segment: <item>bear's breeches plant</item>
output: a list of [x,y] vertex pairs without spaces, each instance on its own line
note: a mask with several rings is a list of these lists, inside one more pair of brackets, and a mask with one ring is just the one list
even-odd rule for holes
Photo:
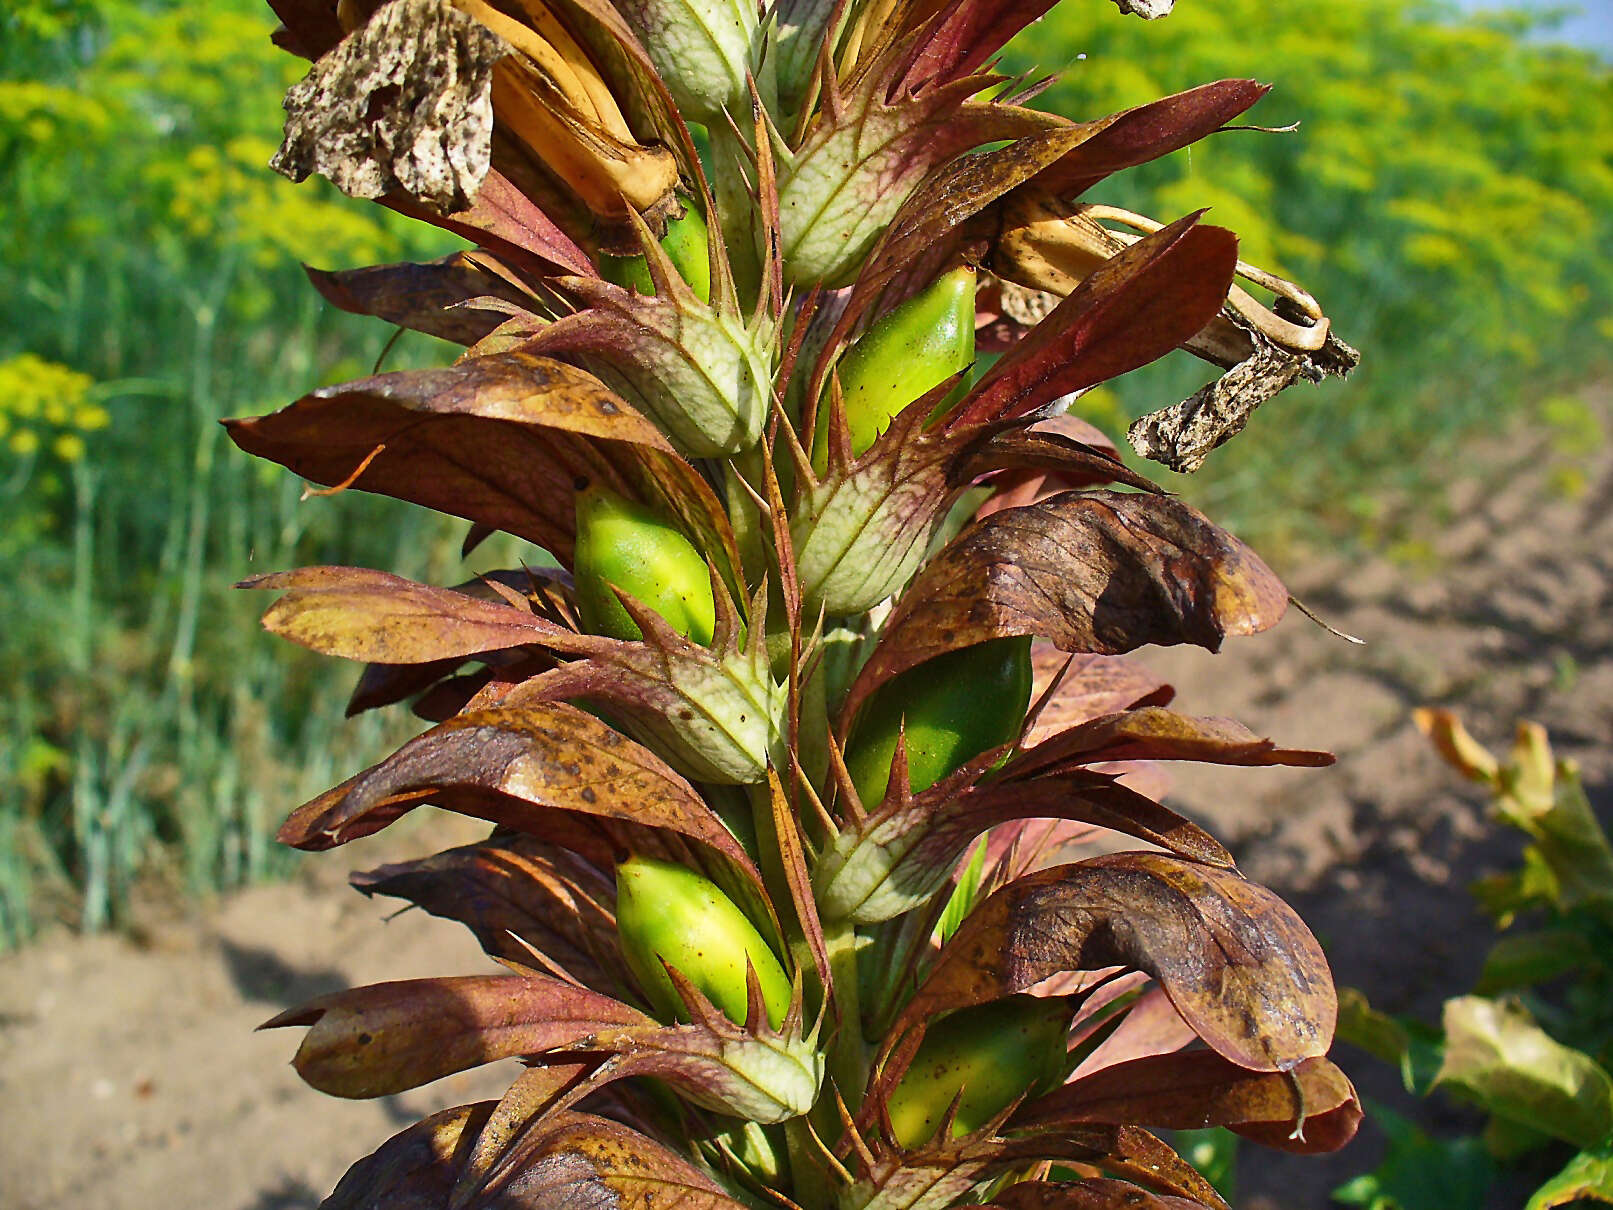
[[[363,667],[350,710],[411,705],[430,729],[290,815],[279,839],[304,850],[337,847],[426,805],[487,821],[486,840],[353,876],[360,891],[398,898],[470,928],[503,973],[387,983],[324,996],[269,1023],[307,1028],[295,1064],[309,1085],[340,1097],[382,1097],[510,1056],[525,1068],[503,1099],[435,1113],[353,1165],[327,1207],[799,1207],[803,1210],[1222,1206],[1219,1194],[1156,1133],[1215,1125],[1290,1152],[1338,1148],[1361,1117],[1354,1089],[1328,1058],[1337,1005],[1324,954],[1292,909],[1245,877],[1215,838],[1145,793],[1147,761],[1320,765],[1332,758],[1171,708],[1171,690],[1124,657],[1145,644],[1220,645],[1276,624],[1289,596],[1253,551],[1122,460],[1111,440],[1078,417],[1081,392],[1182,347],[1232,375],[1140,422],[1133,443],[1166,461],[1203,456],[1283,384],[1346,369],[1354,357],[1304,291],[1238,260],[1237,236],[1192,214],[1156,222],[1088,199],[1116,171],[1226,131],[1266,90],[1226,79],[1122,113],[1078,121],[1031,107],[1036,90],[991,73],[1000,46],[1049,7],[1036,0],[521,0],[275,0],[281,46],[312,64],[287,97],[286,138],[274,164],[454,232],[468,247],[437,262],[316,273],[331,303],[463,345],[450,367],[374,374],[228,426],[237,445],[329,488],[382,493],[468,520],[467,549],[495,532],[532,544],[521,566],[444,588],[369,569],[321,566],[260,576],[269,631]],[[1267,287],[1270,310],[1235,282]]]

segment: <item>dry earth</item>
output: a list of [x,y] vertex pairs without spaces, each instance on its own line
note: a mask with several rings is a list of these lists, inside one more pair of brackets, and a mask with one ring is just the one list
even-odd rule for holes
[[[1457,706],[1482,740],[1503,743],[1518,716],[1546,722],[1562,752],[1582,760],[1594,799],[1606,810],[1613,766],[1613,455],[1594,454],[1587,493],[1570,501],[1546,490],[1541,448],[1519,448],[1514,471],[1460,489],[1458,519],[1438,540],[1438,567],[1420,573],[1379,560],[1283,568],[1296,592],[1334,625],[1368,640],[1362,648],[1336,640],[1294,612],[1271,636],[1234,643],[1219,657],[1194,650],[1147,651],[1143,660],[1178,685],[1178,706],[1196,713],[1233,715],[1286,744],[1332,748],[1340,765],[1325,771],[1180,769],[1172,801],[1207,822],[1236,852],[1245,871],[1289,896],[1328,947],[1339,982],[1361,987],[1380,1008],[1434,1015],[1443,996],[1467,987],[1478,968],[1487,931],[1464,888],[1476,875],[1512,860],[1519,846],[1487,825],[1480,800],[1436,762],[1408,721],[1411,708],[1424,702]],[[425,846],[419,834],[366,841],[369,851],[316,858],[301,881],[245,891],[189,918],[154,922],[134,937],[56,938],[0,960],[0,1205],[10,1210],[298,1210],[316,1205],[351,1161],[432,1108],[496,1094],[508,1080],[505,1070],[461,1075],[405,1096],[362,1104],[325,1099],[300,1085],[288,1065],[296,1032],[252,1033],[266,1017],[323,992],[375,980],[478,970],[486,964],[462,930],[416,913],[386,921],[387,906],[347,892],[337,874]],[[1327,1189],[1371,1165],[1377,1143],[1370,1128],[1349,1150],[1321,1164],[1246,1150],[1242,1176],[1249,1204],[1307,1210],[1327,1206]],[[1344,1047],[1338,1059],[1370,1095],[1395,1100],[1394,1076]],[[1450,1126],[1450,1112],[1427,1104],[1424,1119]]]

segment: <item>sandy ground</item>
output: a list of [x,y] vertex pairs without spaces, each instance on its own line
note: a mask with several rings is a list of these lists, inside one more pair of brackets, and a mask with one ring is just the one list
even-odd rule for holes
[[[1231,644],[1222,656],[1184,649],[1144,652],[1144,661],[1179,686],[1178,706],[1199,714],[1230,714],[1289,745],[1332,748],[1340,765],[1327,771],[1180,769],[1172,802],[1210,824],[1250,874],[1289,896],[1328,948],[1339,983],[1360,986],[1380,1008],[1434,1015],[1442,997],[1468,987],[1481,959],[1488,930],[1464,888],[1476,875],[1512,860],[1519,845],[1486,824],[1480,799],[1435,760],[1408,720],[1416,704],[1455,705],[1482,740],[1502,744],[1520,715],[1548,724],[1562,753],[1581,759],[1595,800],[1606,809],[1613,764],[1613,456],[1601,455],[1584,496],[1567,500],[1546,490],[1539,451],[1523,445],[1502,489],[1462,488],[1456,522],[1438,539],[1439,567],[1419,572],[1380,561],[1279,566],[1296,592],[1335,626],[1368,639],[1365,648],[1341,643],[1293,611],[1273,634]],[[272,1013],[332,989],[386,979],[480,971],[487,965],[464,930],[414,913],[388,921],[386,901],[368,902],[342,886],[343,872],[425,848],[418,834],[380,837],[313,861],[300,881],[249,890],[184,918],[155,921],[132,937],[57,938],[0,959],[0,1201],[5,1210],[299,1210],[317,1205],[350,1162],[434,1108],[498,1094],[509,1080],[507,1069],[460,1075],[404,1096],[366,1103],[331,1101],[302,1086],[288,1065],[297,1031],[252,1033]],[[1371,1165],[1377,1144],[1371,1130],[1338,1157],[1319,1163],[1245,1149],[1244,1205],[1321,1210],[1329,1188]],[[1337,1057],[1369,1095],[1395,1100],[1394,1075],[1344,1047]],[[1425,1119],[1450,1126],[1451,1114],[1428,1104]]]

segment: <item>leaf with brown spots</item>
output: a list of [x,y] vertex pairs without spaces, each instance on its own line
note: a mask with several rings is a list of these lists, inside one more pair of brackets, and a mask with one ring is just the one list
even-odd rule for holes
[[500,313],[455,304],[488,295],[528,309],[538,304],[535,297],[478,265],[463,253],[455,253],[433,262],[392,264],[337,271],[303,267],[311,282],[331,305],[351,313],[377,317],[395,325],[468,346],[483,338],[507,317]]
[[1289,766],[1314,768],[1332,765],[1336,758],[1326,751],[1283,749],[1232,719],[1194,717],[1160,706],[1147,706],[1094,718],[1052,736],[1021,754],[1004,771],[1008,779],[1102,762],[1180,760],[1239,766]]
[[1069,393],[1095,385],[1161,358],[1192,337],[1218,314],[1234,277],[1238,239],[1226,229],[1199,225],[1197,214],[1185,217],[1127,247],[1088,275],[1056,308],[997,362],[948,419],[948,426],[967,426],[1026,414]]
[[[802,1038],[799,999],[776,1032],[768,1028],[762,1007],[755,1027],[735,1025],[684,981],[681,985],[694,1008],[694,1023],[665,1026],[612,997],[548,976],[529,974],[422,979],[372,985],[328,995],[276,1016],[259,1028],[310,1026],[293,1062],[301,1078],[329,1095],[360,1099],[394,1094],[468,1068],[514,1057],[563,1069],[567,1087],[551,1089],[550,1113],[566,1109],[612,1082],[631,1076],[654,1076],[677,1086],[688,1097],[723,1112],[769,1124],[802,1114],[814,1103],[822,1077],[822,1061],[811,1041]],[[505,1155],[488,1172],[488,1184],[511,1162]]]
[[1110,492],[1064,493],[1032,505],[996,513],[975,525],[933,558],[901,597],[874,652],[848,695],[847,719],[868,694],[896,674],[946,652],[1010,634],[1042,637],[1066,652],[1120,654],[1147,644],[1192,643],[1215,651],[1226,636],[1253,634],[1274,625],[1286,608],[1287,592],[1275,576],[1247,546],[1174,497]]
[[999,1210],[1203,1210],[1205,1203],[1184,1197],[1151,1193],[1131,1183],[1107,1178],[1093,1178],[1077,1182],[1032,1181],[1012,1185],[987,1204],[986,1210],[995,1207]]
[[415,861],[385,865],[349,876],[352,885],[367,896],[384,895],[405,899],[431,914],[466,924],[490,956],[526,969],[542,961],[551,973],[602,991],[630,986],[615,933],[614,884],[611,874],[564,847],[534,836],[504,835],[452,849]]
[[887,1046],[908,1029],[940,1013],[1020,992],[1056,972],[1120,966],[1149,972],[1158,981],[1184,1019],[1211,1048],[1239,1066],[1258,1071],[1287,1071],[1306,1059],[1326,1054],[1338,1009],[1330,972],[1320,947],[1295,913],[1274,894],[1231,871],[1189,862],[1167,854],[1134,852],[1109,855],[1033,873],[996,891],[967,917],[890,1033]]
[[375,1152],[353,1164],[321,1207],[325,1210],[434,1210],[449,1205],[449,1198],[481,1130],[496,1107],[491,1101],[445,1109],[412,1125],[383,1143]]
[[648,829],[662,829],[701,843],[733,864],[759,889],[761,875],[728,829],[691,786],[654,753],[579,709],[552,701],[463,713],[414,739],[381,763],[299,808],[280,829],[280,841],[304,849],[326,849],[375,832],[417,806],[427,802],[564,844],[556,815],[562,813],[606,820],[627,836],[637,837]]
[[1294,1152],[1315,1153],[1337,1150],[1352,1138],[1363,1113],[1351,1083],[1327,1058],[1309,1058],[1287,1072],[1249,1072],[1213,1051],[1197,1050],[1144,1057],[1112,1065],[1020,1106],[1010,1121],[1009,1129],[1061,1126],[1071,1124],[1131,1124],[1179,1130],[1223,1126],[1270,1146]]
[[463,1205],[462,1210],[653,1210],[677,1207],[689,1210],[745,1210],[745,1204],[728,1195],[713,1179],[671,1149],[617,1122],[587,1114],[566,1112],[553,1115],[520,1141],[517,1162],[500,1166],[498,1177]]
[[671,447],[657,428],[591,374],[549,358],[511,352],[475,358],[449,368],[386,373],[317,391],[268,416],[224,422],[232,440],[246,452],[274,461],[313,481],[392,496],[529,539],[564,560],[569,559],[574,535],[574,492],[578,480],[598,481],[630,496],[636,492],[615,467],[610,446],[637,446],[670,454]]
[[453,1073],[509,1057],[536,1054],[573,1045],[606,1029],[634,1026],[655,1027],[656,1023],[639,1011],[608,996],[551,977],[500,975],[417,979],[373,985],[327,995],[276,1016],[259,1028],[310,1026],[293,1062],[299,1074],[313,1087],[336,1097],[367,1098],[399,1093]]
[[921,1194],[934,1197],[923,1205],[949,1206],[985,1177],[1038,1161],[1083,1164],[1122,1176],[1168,1197],[1183,1197],[1213,1210],[1228,1210],[1214,1188],[1167,1144],[1137,1126],[1075,1126],[1002,1138],[979,1133],[955,1139],[938,1137],[915,1153],[881,1148],[859,1181],[859,1196],[865,1188],[874,1195],[861,1204],[893,1210],[915,1204]]
[[262,617],[265,629],[322,654],[382,664],[425,664],[533,644],[551,650],[576,653],[607,651],[614,641],[581,635],[507,603],[480,599],[462,591],[430,586],[371,569],[326,566],[257,576],[238,583],[239,588],[287,591]]

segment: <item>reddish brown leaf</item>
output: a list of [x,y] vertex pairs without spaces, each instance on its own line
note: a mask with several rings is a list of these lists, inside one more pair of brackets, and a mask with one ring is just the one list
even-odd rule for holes
[[1097,654],[1066,655],[1050,645],[1036,644],[1032,653],[1034,679],[1033,702],[1040,701],[1057,679],[1057,687],[1034,720],[1023,744],[1030,748],[1057,734],[1097,717],[1142,706],[1167,706],[1176,694],[1174,688],[1136,662],[1122,657]]
[[632,830],[661,828],[700,842],[729,860],[759,889],[760,876],[742,847],[700,796],[653,752],[587,714],[563,703],[532,703],[465,713],[431,729],[373,768],[298,809],[281,829],[280,840],[303,849],[324,849],[372,832],[426,801],[565,844],[567,839],[556,834],[555,813],[560,812],[609,820]]
[[727,1195],[713,1179],[671,1149],[617,1122],[585,1114],[564,1111],[543,1122],[542,1127],[522,1139],[516,1163],[500,1166],[499,1177],[463,1206],[463,1210],[641,1210],[681,1207],[691,1210],[745,1210],[745,1204]]
[[930,658],[1003,635],[1044,637],[1067,652],[1119,654],[1149,643],[1165,645],[1189,642],[1217,651],[1224,636],[1256,633],[1276,623],[1286,607],[1287,591],[1254,552],[1188,506],[1170,497],[1102,492],[1063,494],[1031,506],[999,512],[972,527],[931,561],[899,601],[880,642],[849,694],[846,717],[884,681]]
[[630,986],[615,934],[614,882],[610,874],[565,848],[532,836],[500,836],[414,861],[383,866],[350,876],[351,885],[365,894],[402,898],[437,916],[465,923],[490,956],[530,969],[540,958],[552,966],[549,971],[603,992]]
[[928,18],[902,56],[901,89],[922,87],[930,81],[947,80],[965,76],[987,64],[1014,35],[1047,13],[1058,0],[968,0],[943,6],[931,17],[927,6],[914,5],[904,10],[908,14],[925,14]]
[[1099,135],[1074,149],[1036,178],[1036,185],[1071,200],[1091,186],[1116,171],[1152,160],[1200,140],[1249,108],[1271,87],[1251,80],[1222,80],[1174,95],[1113,115]]
[[246,579],[236,587],[287,591],[262,617],[265,629],[323,654],[375,663],[416,664],[441,661],[531,644],[568,652],[589,652],[609,649],[612,641],[580,635],[506,603],[482,600],[460,591],[429,586],[368,568],[312,567]]
[[1233,866],[1232,855],[1207,832],[1170,809],[1101,772],[1077,769],[1016,781],[983,783],[956,797],[937,817],[936,824],[955,835],[964,833],[969,839],[999,822],[1023,818],[1059,818],[1087,823],[1154,844],[1187,859],[1223,867]]
[[599,441],[671,452],[661,431],[589,374],[551,359],[512,352],[475,358],[450,368],[387,373],[316,391],[281,411],[254,419],[225,421],[230,437],[246,452],[272,460],[315,482],[390,495],[524,537],[569,560],[574,529],[574,491],[578,480],[596,480],[633,495]]
[[607,1029],[629,1026],[656,1027],[649,1017],[612,998],[553,978],[537,976],[470,976],[385,983],[327,995],[274,1017],[260,1028],[311,1026],[293,1062],[302,1078],[316,1089],[339,1097],[366,1098],[398,1093],[452,1073],[518,1055],[531,1055],[571,1045]]
[[[1013,1139],[1004,1149],[1005,1155],[1018,1159],[1072,1160],[1092,1164],[1114,1175],[1143,1186],[1167,1199],[1184,1199],[1189,1206],[1200,1205],[1215,1210],[1230,1210],[1212,1185],[1167,1144],[1139,1126],[1110,1127],[1112,1140],[1105,1155],[1095,1160],[1085,1160],[1082,1154],[1093,1127],[1070,1127],[1063,1130]],[[1169,1200],[1165,1204],[1173,1210],[1177,1209]]]
[[325,1210],[437,1210],[448,1205],[451,1193],[476,1139],[495,1107],[493,1101],[442,1110],[403,1130],[370,1155],[351,1166],[331,1194],[320,1206]]
[[1005,772],[1009,778],[1051,769],[1106,762],[1152,760],[1185,760],[1228,765],[1322,767],[1334,764],[1334,755],[1321,751],[1283,749],[1232,719],[1192,717],[1160,706],[1147,706],[1091,719],[1051,737],[1017,757]]
[[1325,1058],[1310,1058],[1287,1072],[1255,1072],[1244,1069],[1212,1051],[1199,1050],[1143,1057],[1112,1065],[1021,1106],[1010,1122],[1010,1129],[1078,1124],[1136,1124],[1152,1128],[1191,1129],[1221,1125],[1287,1151],[1322,1152],[1338,1149],[1352,1137],[1362,1114],[1354,1089],[1343,1073]]
[[507,317],[502,313],[455,305],[483,296],[492,296],[525,308],[535,305],[534,297],[479,266],[461,252],[433,262],[392,264],[341,271],[327,271],[304,266],[309,279],[329,303],[347,312],[377,317],[393,324],[468,346],[485,337]]
[[[1182,1018],[1161,988],[1151,983],[1125,1011],[1123,1018],[1108,1036],[1078,1065],[1073,1075],[1086,1076],[1115,1064],[1146,1056],[1174,1053],[1193,1043],[1198,1037]],[[1107,1023],[1101,991],[1090,997],[1077,1017],[1071,1038],[1072,1044],[1079,1044]],[[1146,976],[1134,975],[1115,980],[1101,990],[1120,989],[1131,990],[1129,983],[1133,977],[1146,984]]]
[[967,425],[1025,414],[1068,393],[1092,386],[1158,359],[1192,337],[1219,312],[1233,279],[1237,256],[1237,238],[1225,229],[1198,225],[1197,214],[1185,217],[1129,246],[1088,275],[1055,309],[998,361],[947,422],[951,425]]
[[1077,1182],[1023,1182],[1010,1186],[987,1205],[1002,1210],[1203,1210],[1204,1202],[1183,1197],[1153,1194],[1132,1183],[1105,1178],[1093,1178]]
[[878,1205],[903,1206],[914,1204],[921,1193],[927,1196],[924,1204],[946,1206],[991,1173],[1023,1166],[1030,1161],[1049,1161],[1098,1167],[1168,1196],[1184,1197],[1215,1210],[1227,1210],[1227,1206],[1208,1182],[1159,1138],[1135,1126],[1107,1127],[1073,1125],[1062,1130],[1032,1133],[1006,1139],[970,1135],[956,1140],[938,1138],[917,1152],[880,1155],[864,1179],[880,1193]]
[[1089,438],[1101,438],[1101,434],[1082,432],[1090,427],[1072,417],[1060,416],[1031,425],[997,430],[969,450],[953,470],[953,481],[962,483],[992,471],[1039,472],[1044,482],[1050,481],[1063,490],[1117,483],[1155,494],[1161,490],[1151,479],[1126,467],[1111,444],[1095,445]]
[[1120,853],[1034,873],[995,892],[968,916],[889,1035],[891,1040],[936,1013],[1000,998],[1059,972],[1125,966],[1153,974],[1185,1020],[1217,1052],[1251,1071],[1281,1071],[1327,1052],[1338,1010],[1330,972],[1319,945],[1292,910],[1271,892],[1231,872],[1156,853]]
[[[441,685],[464,661],[457,657],[421,664],[368,664],[362,672],[345,709],[348,717],[426,692],[436,686],[449,697],[470,685],[483,683],[490,674],[484,671],[462,678],[452,691]],[[527,568],[489,572],[468,582],[453,586],[452,590],[487,602],[508,602],[504,588],[526,597],[536,613],[575,625],[570,574],[558,568]],[[487,658],[507,676],[531,676],[553,665],[551,660],[532,652],[503,654],[490,653]],[[458,711],[474,691],[472,687],[456,705],[432,721],[440,721]],[[416,703],[416,713],[429,719],[432,715]],[[423,703],[429,712],[432,703]]]
[[[332,1095],[361,1098],[394,1094],[470,1067],[521,1055],[528,1063],[565,1068],[566,1088],[551,1088],[550,1113],[565,1109],[612,1081],[635,1075],[652,1075],[678,1086],[686,1095],[720,1111],[769,1124],[800,1115],[813,1105],[822,1079],[822,1058],[801,1036],[799,1003],[791,1008],[780,1034],[766,1028],[765,1015],[755,1033],[735,1024],[685,983],[686,995],[694,1006],[694,1024],[664,1026],[618,1000],[558,979],[535,975],[423,979],[375,985],[325,996],[273,1018],[262,1027],[310,1026],[293,1062],[305,1082]],[[490,1185],[514,1163],[507,1153],[486,1177]],[[578,1060],[589,1060],[592,1073],[579,1080]]]
[[401,214],[439,227],[492,250],[503,259],[537,275],[552,272],[555,267],[575,274],[598,275],[590,258],[575,238],[585,229],[584,208],[573,198],[565,197],[550,181],[527,168],[506,132],[495,125],[493,136],[493,165],[467,208],[445,216],[400,192],[379,200]]

